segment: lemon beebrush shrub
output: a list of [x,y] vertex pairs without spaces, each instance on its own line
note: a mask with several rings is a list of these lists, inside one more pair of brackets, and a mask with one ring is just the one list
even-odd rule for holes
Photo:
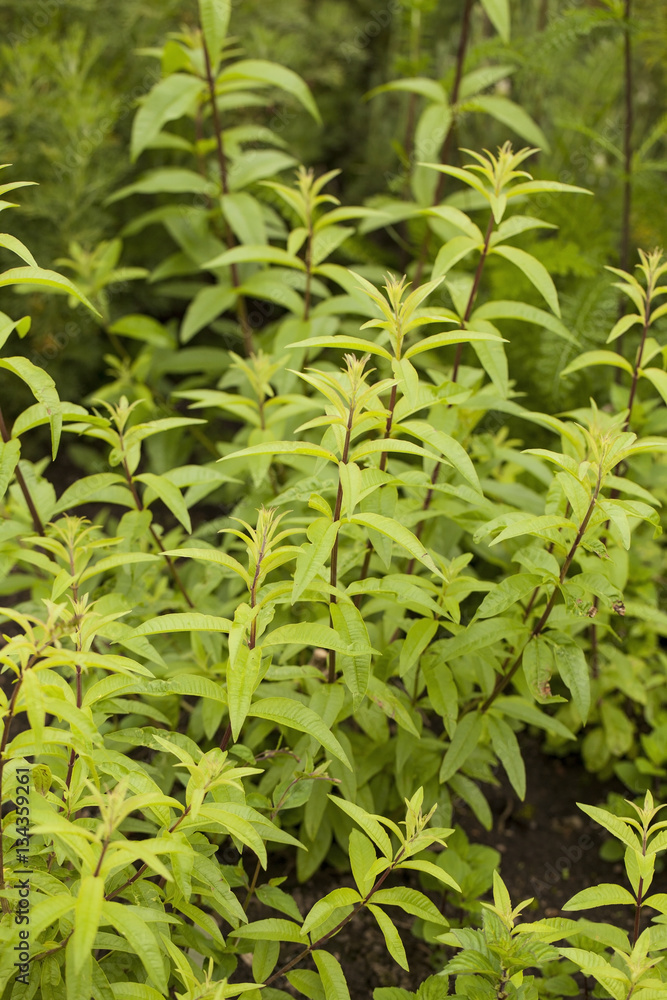
[[[621,463],[663,447],[661,439],[640,440],[626,428],[628,414],[581,413],[579,423],[525,414],[560,433],[561,449],[521,451],[511,442],[474,433],[479,420],[492,406],[523,413],[465,361],[464,349],[503,343],[496,328],[473,331],[454,314],[425,306],[440,278],[410,292],[405,281],[389,280],[383,294],[358,274],[347,277],[375,315],[357,335],[307,340],[308,351],[343,351],[343,369],[325,360],[295,373],[311,395],[274,393],[280,363],[260,356],[234,360],[250,394],[192,395],[195,402],[293,433],[228,452],[222,465],[140,472],[144,442],[191,425],[186,417],[141,421],[139,407],[124,400],[92,412],[50,398],[19,417],[6,446],[49,419],[103,447],[112,471],[85,477],[59,497],[33,466],[11,487],[4,509],[5,594],[30,593],[4,612],[8,625],[2,663],[12,682],[3,704],[2,769],[4,801],[11,802],[19,769],[31,768],[33,836],[26,856],[16,812],[8,811],[2,833],[4,974],[6,994],[75,997],[138,995],[233,996],[264,983],[267,996],[286,980],[308,997],[316,987],[332,998],[346,995],[344,975],[326,945],[363,906],[373,912],[395,961],[407,966],[405,950],[389,916],[393,905],[416,917],[431,940],[447,923],[431,900],[402,881],[407,870],[455,895],[465,889],[442,861],[455,796],[465,800],[487,826],[491,815],[480,787],[500,760],[521,797],[526,782],[516,732],[526,722],[566,739],[572,733],[548,708],[571,699],[579,724],[588,716],[591,684],[584,652],[589,603],[598,592],[611,604],[616,551],[629,544],[639,519],[657,523],[651,504],[612,496],[633,483],[613,473]],[[335,890],[303,916],[278,880],[265,875],[270,844],[296,851],[299,875],[308,878],[326,856],[351,869],[356,887]],[[267,501],[256,519],[229,521],[220,546],[193,525],[190,509],[232,474],[243,513],[242,483],[253,474]],[[26,983],[14,981],[22,864],[32,868],[31,956]],[[430,351],[452,350],[457,380],[425,365]],[[477,571],[497,556],[519,567],[495,583]],[[63,513],[86,501],[104,504],[97,525]],[[176,520],[168,533],[153,516],[158,497]],[[252,982],[243,983],[237,955],[253,952]],[[603,568],[586,576],[588,557]],[[312,956],[317,972],[299,967]],[[281,945],[302,945],[295,956]]]

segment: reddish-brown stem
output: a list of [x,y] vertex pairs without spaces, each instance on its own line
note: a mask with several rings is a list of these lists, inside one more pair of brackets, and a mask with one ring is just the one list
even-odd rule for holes
[[[387,419],[384,434],[384,438],[389,438],[392,429],[394,412],[397,396],[397,385],[393,384],[391,391]],[[372,544],[369,539],[366,546],[365,556],[360,575],[360,580],[366,579],[369,570],[372,553]],[[385,472],[388,460],[388,452],[383,452],[380,459],[379,468],[381,472]],[[354,599],[354,603],[357,608],[361,605],[362,594],[357,594]]]
[[[5,754],[19,692],[22,684],[23,676],[21,675],[16,681],[8,707],[4,722],[2,738],[0,742],[0,809],[2,805],[2,787],[5,759]],[[4,844],[2,823],[0,826],[0,891],[6,888],[4,877]],[[10,912],[8,901],[3,898],[0,902],[2,913]]]
[[[338,569],[338,534],[332,547],[330,570],[330,582],[332,590],[330,597],[330,606],[337,602],[335,591],[337,585]],[[342,464],[346,464],[348,460],[351,436],[355,407],[354,397],[350,402],[344,445],[341,461]],[[342,480],[339,474],[339,479],[333,519],[334,524],[340,520],[343,496]],[[328,683],[334,683],[336,679],[336,650],[329,650],[328,663]],[[330,622],[333,628],[333,618],[330,611]]]
[[641,338],[633,370],[632,379],[628,402],[628,412],[624,423],[623,430],[627,432],[631,421],[632,412],[638,383],[642,359],[650,321],[650,311],[652,287],[647,287],[644,314],[644,319]]
[[[148,868],[148,864],[144,863],[140,867],[127,881],[113,891],[105,895],[105,900],[111,900],[122,892],[141,877]],[[187,806],[181,815],[169,828],[168,833],[174,832],[187,816],[190,811],[190,806]],[[101,864],[101,860],[98,864]]]
[[[633,153],[632,140],[634,116],[632,50],[630,23],[632,8],[632,0],[625,0],[624,13],[624,88],[625,124],[623,150],[623,187],[621,217],[621,231],[619,247],[619,268],[628,271],[630,248],[630,228],[632,205],[632,157]],[[624,307],[623,296],[619,302],[619,319],[622,315]],[[622,353],[623,335],[618,339],[617,350]],[[616,381],[619,382],[621,377],[621,369],[616,369]]]
[[394,860],[363,899],[357,903],[352,911],[345,917],[329,932],[306,948],[293,959],[267,979],[263,985],[268,986],[283,976],[302,961],[314,951],[319,949],[333,937],[369,902],[372,897],[381,887],[402,857],[403,849],[401,849]]
[[[166,562],[175,583],[190,608],[194,610],[195,604],[191,599],[184,585],[172,559],[165,555]],[[126,460],[123,460],[123,469],[137,510],[140,512],[145,509],[137,490],[128,466]],[[165,553],[165,549],[159,536],[151,523],[148,528],[154,541],[161,553]]]
[[[462,18],[461,32],[457,50],[455,76],[450,99],[450,104],[454,110],[452,119],[445,136],[440,153],[440,164],[447,164],[449,159],[451,145],[456,131],[456,105],[458,101],[467,47],[469,39],[471,14],[474,0],[466,0]],[[420,284],[428,252],[432,232],[428,228],[421,247],[415,275],[415,286]],[[441,199],[447,174],[441,173],[438,178],[433,204],[438,205]]]
[[[263,537],[250,590],[250,607],[254,609],[256,602],[256,592],[260,574],[263,557],[265,553],[266,543],[267,537],[265,532]],[[222,751],[226,750],[232,736],[232,730],[231,721],[229,721],[222,738],[220,745]],[[254,649],[256,644],[256,617],[254,617],[251,623],[248,644],[248,649]]]
[[[484,243],[476,269],[461,325],[464,329],[471,316],[478,290],[485,262],[488,256],[490,241],[493,232],[494,222],[494,217],[492,213],[488,222]],[[430,481],[430,486],[423,501],[422,512],[429,510],[434,494],[434,488],[440,475],[440,464],[438,461],[433,469]],[[452,373],[452,381],[456,381],[463,352],[464,343],[460,342],[457,346]],[[416,536],[420,541],[425,522],[421,520],[416,527]],[[406,569],[406,573],[410,574],[414,572],[416,561],[413,556]]]
[[482,705],[480,711],[485,713],[513,678],[521,665],[526,646],[541,634],[550,616],[556,601],[559,590],[566,577],[587,528],[596,505],[601,486],[602,470],[600,465],[598,472],[598,479],[590,501],[589,506],[561,568],[558,585],[554,587],[541,616],[533,628],[527,641],[508,671],[499,675],[493,690]]
[[[227,158],[225,152],[219,111],[216,100],[215,81],[206,42],[203,40],[206,74],[214,126],[218,163],[223,195],[229,194]],[[242,331],[245,352],[248,357],[253,350],[252,330],[248,321],[247,311],[244,297],[240,294],[237,298],[237,312]],[[231,263],[230,270],[233,285],[237,290],[241,284],[236,263]],[[227,225],[227,243],[230,250],[236,245],[231,227]]]
[[[33,524],[34,530],[40,535],[44,535],[44,525],[38,512],[27,484],[18,463],[14,473],[17,482],[26,502]],[[0,409],[0,434],[4,443],[10,442],[11,437],[5,423],[1,408]]]

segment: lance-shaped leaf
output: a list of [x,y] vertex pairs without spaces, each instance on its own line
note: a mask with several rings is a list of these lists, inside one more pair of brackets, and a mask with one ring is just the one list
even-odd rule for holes
[[361,513],[354,515],[348,519],[349,523],[356,524],[375,530],[390,538],[403,548],[412,556],[437,576],[442,578],[442,574],[427,551],[417,537],[395,519],[376,513]]
[[295,700],[279,697],[261,698],[252,704],[248,712],[249,716],[262,718],[307,734],[317,741],[321,746],[345,765],[348,769],[352,770],[352,765],[339,742],[326,725],[320,716],[310,708]]
[[91,312],[100,318],[100,313],[70,280],[56,272],[33,266],[12,269],[0,273],[0,287],[16,285],[29,285],[49,288],[72,296],[85,305]]
[[184,631],[209,631],[226,633],[230,631],[232,623],[229,619],[192,612],[163,615],[152,619],[135,628],[127,638],[133,638],[139,636]]
[[503,257],[518,267],[544,298],[556,316],[560,317],[560,310],[557,292],[552,279],[544,265],[533,256],[525,251],[513,246],[504,245],[494,247],[490,252]]
[[53,379],[42,369],[38,367],[26,358],[18,357],[0,358],[0,367],[10,371],[22,380],[32,392],[34,396],[44,407],[49,416],[52,442],[52,454],[54,458],[57,452],[62,428],[62,416],[60,400]]
[[218,77],[217,84],[224,89],[226,83],[241,80],[260,85],[276,87],[294,96],[308,111],[317,122],[321,122],[321,118],[309,88],[300,76],[291,70],[281,65],[267,60],[251,59],[237,61],[223,71]]
[[203,90],[202,80],[195,76],[177,72],[165,77],[156,84],[143,101],[133,120],[130,150],[131,160],[134,162],[159,134],[164,124],[194,111],[198,96]]
[[228,460],[261,455],[305,455],[324,459],[338,464],[338,459],[333,453],[320,446],[306,442],[271,441],[249,447],[229,454],[218,460],[220,462]]

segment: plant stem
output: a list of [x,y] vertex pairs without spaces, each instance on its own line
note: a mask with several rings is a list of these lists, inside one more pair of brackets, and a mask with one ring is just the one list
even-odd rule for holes
[[628,412],[623,427],[623,431],[627,432],[631,423],[632,410],[634,403],[642,360],[650,321],[650,311],[653,288],[651,283],[647,289],[644,312],[644,318],[641,338],[637,353],[633,370],[631,386],[628,401]]
[[[250,606],[252,610],[255,606],[256,602],[256,592],[260,574],[263,557],[265,553],[267,538],[266,530],[261,540],[262,541],[256,564],[255,571],[250,590]],[[220,745],[222,751],[226,750],[232,735],[232,730],[231,721],[229,721],[222,738]],[[256,644],[256,617],[254,617],[251,623],[248,644],[249,649],[254,649]]]
[[480,713],[485,713],[508,684],[521,666],[524,653],[529,643],[538,637],[543,630],[550,616],[556,601],[559,590],[564,581],[587,528],[598,498],[601,486],[602,476],[602,467],[600,463],[598,470],[598,478],[587,510],[561,568],[559,579],[559,584],[555,586],[540,618],[532,630],[530,636],[508,671],[499,675],[493,690],[481,706]]
[[[633,932],[633,938],[632,945],[635,946],[639,936],[639,932],[643,894],[644,879],[640,876],[638,884],[636,905]],[[647,835],[647,830],[644,828],[642,840],[642,855],[646,857]]]
[[[2,738],[0,742],[0,810],[2,806],[2,787],[5,759],[5,754],[16,705],[23,678],[21,673],[15,684],[5,717]],[[0,822],[0,890],[4,890],[6,886],[4,878],[4,841],[2,824]],[[7,900],[3,898],[0,902],[0,907],[3,913],[9,913],[11,909]]]
[[[629,263],[630,241],[630,228],[632,205],[632,136],[634,120],[632,46],[630,28],[630,21],[632,10],[632,0],[625,0],[624,13],[624,87],[625,121],[623,160],[623,186],[620,243],[619,248],[619,268],[627,271]],[[619,304],[619,319],[623,312],[624,304],[621,296]],[[620,336],[617,350],[622,353],[622,336]],[[616,369],[616,381],[620,381],[621,369]]]
[[[33,524],[34,530],[40,535],[44,535],[44,526],[24,477],[18,464],[17,463],[14,473],[17,482],[26,502]],[[0,435],[4,443],[11,442],[11,436],[8,431],[1,408],[0,409]]]
[[[202,39],[205,60],[206,74],[213,119],[216,142],[217,156],[223,195],[229,194],[227,158],[224,149],[222,130],[219,112],[216,101],[215,82],[206,42]],[[253,350],[252,330],[248,321],[247,311],[244,296],[238,295],[236,304],[238,316],[242,331],[245,352],[248,357]],[[230,270],[233,285],[237,290],[241,284],[236,263],[231,263]],[[226,226],[228,249],[233,249],[236,245],[233,233],[229,225]]]
[[[143,863],[137,871],[119,887],[111,892],[105,895],[105,901],[111,900],[140,878],[148,868],[148,863]],[[168,833],[174,832],[178,827],[182,823],[189,813],[191,807],[187,806],[181,815],[169,828]]]
[[[450,105],[455,108],[459,98],[459,94],[470,31],[470,21],[474,0],[465,0],[465,6],[463,11],[460,37],[457,52],[455,74],[450,101]],[[442,145],[439,158],[441,164],[448,164],[450,149],[456,130],[456,110],[453,115]],[[421,247],[415,275],[415,286],[420,284],[425,264],[431,237],[431,232],[428,228]],[[433,204],[438,205],[441,199],[446,177],[446,174],[439,174]]]
[[334,936],[369,902],[372,897],[381,887],[402,857],[403,849],[401,849],[390,866],[385,871],[364,898],[356,904],[352,912],[345,917],[329,932],[306,948],[293,959],[267,979],[262,985],[268,986],[279,979],[314,951],[321,947]]
[[[395,383],[392,387],[388,410],[388,414],[384,434],[384,438],[389,438],[392,429],[394,412],[397,399],[397,386]],[[370,566],[373,548],[369,538],[366,545],[365,555],[359,579],[362,580],[366,579]],[[380,457],[379,470],[385,472],[388,460],[388,452],[383,452]],[[359,608],[363,594],[357,594],[354,599],[355,606]]]
[[[330,596],[330,623],[333,628],[333,618],[331,614],[331,606],[337,602],[335,590],[337,586],[338,566],[338,548],[339,538],[337,533],[331,553],[330,582],[332,589]],[[341,460],[341,464],[346,464],[348,460],[352,428],[355,409],[355,401],[353,397],[350,401],[344,446]],[[339,473],[339,479],[333,519],[334,524],[340,520],[342,507],[343,493],[342,480]],[[329,650],[328,663],[328,683],[334,683],[336,679],[336,650]]]
[[[478,290],[483,270],[488,254],[490,242],[494,226],[494,217],[491,213],[487,226],[483,248],[476,269],[461,326],[465,328],[471,316]],[[422,513],[429,510],[434,494],[434,489],[440,474],[441,463],[437,462],[434,467],[430,480],[431,484],[426,494],[422,507]],[[452,381],[456,382],[464,347],[463,340],[457,347],[452,374]],[[425,522],[423,520],[418,523],[415,533],[420,541]],[[410,574],[414,572],[416,561],[413,556],[406,569],[406,573]]]
[[[190,608],[194,610],[195,604],[191,599],[184,585],[172,559],[165,555],[166,562],[176,585]],[[127,461],[123,458],[123,467],[126,478],[135,503],[136,509],[140,512],[145,509],[141,499],[138,493],[128,466]],[[159,536],[151,523],[149,530],[152,537],[160,551],[164,554],[166,551]]]

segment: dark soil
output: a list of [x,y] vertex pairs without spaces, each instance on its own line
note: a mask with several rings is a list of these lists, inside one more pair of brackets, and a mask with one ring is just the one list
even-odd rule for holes
[[[604,861],[598,852],[609,835],[578,809],[576,803],[604,805],[608,791],[624,792],[618,782],[603,783],[585,771],[577,755],[562,759],[544,755],[537,741],[524,739],[523,751],[527,772],[526,802],[521,802],[505,780],[496,788],[486,790],[494,816],[493,830],[487,833],[467,810],[459,812],[453,819],[463,827],[471,841],[495,847],[502,855],[501,872],[514,904],[533,896],[536,902],[524,913],[527,920],[557,916],[596,918],[629,929],[632,917],[628,907],[607,907],[580,913],[562,911],[562,906],[579,890],[604,882],[626,882],[622,864]],[[410,933],[414,919],[392,907],[392,915],[402,936],[411,970],[403,971],[389,956],[380,931],[371,914],[362,910],[327,946],[343,965],[353,1000],[372,1000],[374,988],[396,986],[415,991],[423,980],[441,968],[433,949]],[[351,877],[323,867],[309,884],[298,887],[292,870],[282,871],[303,913],[335,887],[354,885]],[[651,891],[666,891],[667,875],[657,875]],[[284,982],[274,984],[297,996]]]

